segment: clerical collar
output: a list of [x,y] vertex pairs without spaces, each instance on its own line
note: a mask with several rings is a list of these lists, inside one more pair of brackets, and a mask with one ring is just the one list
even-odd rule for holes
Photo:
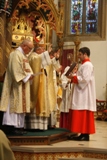
[[23,50],[20,46],[16,49],[18,50],[24,54],[24,51]]
[[84,63],[89,61],[90,63],[90,59],[88,57],[86,60],[85,58],[82,62],[83,65]]

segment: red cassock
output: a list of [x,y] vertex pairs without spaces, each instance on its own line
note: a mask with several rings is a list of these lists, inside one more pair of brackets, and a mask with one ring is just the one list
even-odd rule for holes
[[71,110],[70,108],[69,115],[69,122],[68,126],[69,124],[68,128],[71,132],[80,133],[84,133],[91,134],[95,133],[95,129],[94,116],[94,112],[86,110]]

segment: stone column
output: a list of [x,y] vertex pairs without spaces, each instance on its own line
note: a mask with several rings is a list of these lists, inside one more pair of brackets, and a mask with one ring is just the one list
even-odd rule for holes
[[57,40],[58,42],[56,33],[53,29],[52,34],[52,44],[53,48],[57,47],[58,45],[58,44]]

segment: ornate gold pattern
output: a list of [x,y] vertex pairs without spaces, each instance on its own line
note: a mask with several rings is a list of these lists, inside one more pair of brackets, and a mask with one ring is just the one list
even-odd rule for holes
[[59,37],[59,33],[62,34],[63,34],[63,25],[64,13],[63,11],[64,7],[65,6],[60,3],[58,4],[60,4],[59,7],[59,11],[56,7],[56,5],[55,5],[53,0],[41,0],[37,1],[35,0],[35,3],[36,1],[38,8],[37,6],[37,10],[41,9],[41,8],[46,12],[48,10],[52,11],[51,12],[47,14],[48,19],[47,22],[51,27],[51,29],[55,30]]
[[1,47],[0,48],[0,66],[2,64],[3,60],[3,51]]
[[14,21],[15,23],[18,19],[19,20],[18,14],[19,16],[19,12],[16,8],[16,10],[14,10],[11,20],[13,22]]
[[7,40],[6,41],[6,57],[8,58],[10,54],[11,50],[11,45],[9,44]]
[[10,37],[12,34],[12,24],[13,23],[9,22],[8,21],[7,26],[6,28],[8,33],[6,34],[9,34]]
[[61,158],[65,158],[65,159],[69,158],[73,159],[74,158],[79,158],[77,159],[81,158],[79,159],[86,158],[93,158],[106,160],[107,158],[107,154],[90,153],[78,152],[72,152],[68,153],[70,152],[62,153],[55,153],[57,152],[53,153],[32,153],[18,152],[14,151],[15,156],[16,160],[59,160]]
[[80,32],[79,34],[78,23],[75,28],[76,32],[76,36],[74,41],[75,47],[75,61],[78,62],[78,52],[81,41],[80,42],[79,36]]
[[88,153],[84,153],[83,156],[86,157],[90,158],[103,159],[107,159],[107,154],[101,153],[95,153],[92,152]]
[[26,94],[25,89],[25,83],[22,83],[22,100],[23,112],[26,113],[26,97],[25,92]]
[[[19,14],[23,11],[23,6],[26,11],[24,12],[27,12],[28,10],[29,16],[28,14],[29,24],[27,22],[27,27],[31,29],[32,27],[32,23],[35,17],[36,23],[34,21],[35,26],[36,34],[38,33],[38,35],[36,35],[36,41],[43,44],[43,43],[47,43],[46,40],[47,40],[46,35],[47,32],[50,33],[51,30],[55,30],[58,36],[61,36],[63,33],[63,21],[64,15],[63,11],[64,5],[63,6],[60,2],[59,9],[59,11],[56,6],[53,0],[23,0],[25,1],[21,0],[20,1],[17,6],[13,14],[11,19],[13,23],[13,39],[17,38],[16,32],[17,30],[20,35],[20,30],[22,33],[23,29],[20,28],[20,25],[22,25],[20,19],[22,15]],[[35,32],[30,32],[30,34],[34,34],[33,37],[34,39],[35,35]],[[47,27],[50,31],[46,31],[46,29]],[[24,22],[24,26],[26,22],[23,18]],[[37,15],[40,18],[36,19]],[[22,37],[19,37],[20,41]],[[29,33],[27,28],[27,33]],[[24,35],[24,31],[22,34]],[[46,26],[49,25],[49,27]],[[30,18],[32,17],[33,19]],[[19,27],[18,25],[19,22]]]
[[0,47],[0,76],[2,76],[4,74],[5,70],[4,64],[3,61],[4,63],[3,58],[3,50],[1,46]]
[[59,160],[59,158],[82,158],[82,153],[73,153],[75,152],[71,153],[73,152],[69,153],[25,153],[21,152],[23,153],[19,152],[14,152],[16,160]]
[[[54,2],[54,0],[19,0],[19,1],[15,7],[15,9],[12,14],[11,20],[9,23],[9,19],[6,18],[5,14],[0,16],[0,32],[1,40],[4,41],[3,46],[2,45],[4,55],[2,55],[6,60],[4,63],[1,59],[2,67],[2,71],[6,67],[8,58],[10,53],[11,41],[11,33],[12,35],[12,39],[14,39],[19,46],[19,41],[24,39],[25,38],[30,38],[31,40],[35,40],[37,43],[47,45],[50,41],[51,43],[52,35],[51,37],[52,31],[53,30],[55,30],[57,35],[58,37],[59,35],[60,43],[59,41],[61,48],[63,45],[63,25],[64,13],[63,11],[64,7],[62,1],[63,0],[59,0],[58,7]],[[27,23],[29,19],[30,21],[30,25],[26,24],[26,21],[24,21],[24,25],[26,29],[23,32],[22,28],[19,30],[23,33],[19,34],[19,31],[17,27],[18,27],[20,28],[21,21],[21,19],[20,19],[23,14],[23,10],[25,14],[26,12],[27,18]],[[32,26],[32,18],[34,19],[35,17],[35,20],[33,24],[33,32],[31,32]],[[6,41],[4,38],[4,33],[7,37]],[[7,24],[6,22],[6,28],[4,25],[6,20]],[[11,28],[13,29],[12,34],[11,32]],[[4,49],[4,44],[7,47],[5,48]],[[20,21],[20,22],[19,26],[18,25],[19,21]],[[27,31],[26,34],[25,36],[25,31]],[[33,14],[33,18],[32,16]],[[12,24],[12,28],[11,26]],[[24,34],[24,38],[23,36]],[[18,36],[18,40],[17,38]]]
[[0,34],[3,38],[4,34],[4,22],[2,18],[0,16]]
[[25,19],[27,18],[25,14],[21,14],[18,20],[14,22],[14,23],[12,27],[12,33],[13,31],[12,35],[13,33],[12,38],[13,42],[20,42],[24,39],[27,38],[25,39],[29,39],[33,40],[33,34],[31,32],[30,22],[27,20]]
[[25,1],[21,0],[20,1],[18,5],[21,9],[23,6],[27,8],[28,10],[29,6],[29,3],[33,0],[23,0]]

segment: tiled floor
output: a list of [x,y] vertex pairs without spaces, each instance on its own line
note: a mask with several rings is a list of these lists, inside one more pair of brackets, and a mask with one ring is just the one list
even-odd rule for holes
[[107,122],[105,121],[96,121],[96,133],[92,135],[90,135],[90,140],[89,142],[81,141],[82,142],[78,141],[75,141],[69,140],[57,143],[50,145],[37,145],[27,146],[23,145],[19,146],[12,146],[13,150],[20,150],[22,151],[27,150],[29,152],[33,151],[34,152],[39,152],[39,153],[44,151],[45,152],[54,152],[58,151],[57,152],[74,151],[75,149],[75,151],[79,150],[77,151],[87,150],[87,152],[93,150],[93,152],[95,151],[99,153],[103,152],[107,153]]

